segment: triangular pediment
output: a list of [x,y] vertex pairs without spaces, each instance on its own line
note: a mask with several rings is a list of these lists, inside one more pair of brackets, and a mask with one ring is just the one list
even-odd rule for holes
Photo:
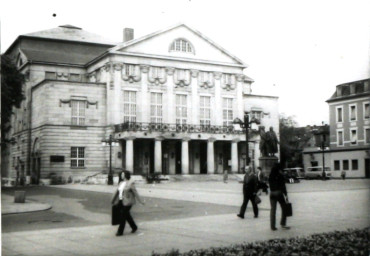
[[153,33],[143,37],[120,44],[110,50],[111,53],[128,53],[163,57],[194,60],[228,64],[246,66],[242,61],[227,51],[199,32],[191,28],[184,24],[181,24]]

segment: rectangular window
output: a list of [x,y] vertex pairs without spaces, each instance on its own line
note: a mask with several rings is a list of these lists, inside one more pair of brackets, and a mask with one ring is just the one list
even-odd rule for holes
[[202,127],[210,125],[211,113],[210,105],[211,97],[207,96],[200,96],[200,124]]
[[136,92],[134,91],[124,91],[124,122],[136,122]]
[[187,95],[176,94],[176,124],[186,124],[187,118]]
[[232,125],[233,121],[233,99],[231,98],[223,98],[223,126],[228,126]]
[[370,142],[370,128],[366,128],[365,131],[365,143],[369,144]]
[[355,129],[351,129],[350,134],[351,138],[350,139],[352,145],[358,144],[357,143],[357,130]]
[[85,156],[84,151],[85,153],[85,148],[83,147],[71,147],[71,167],[85,167]]
[[350,119],[351,121],[355,121],[357,120],[357,116],[356,105],[350,105]]
[[162,93],[156,93],[152,92],[151,95],[151,123],[162,123],[163,116],[162,105]]
[[75,74],[71,73],[69,76],[69,80],[72,81],[77,81],[77,82],[81,81],[81,79],[80,74]]
[[343,170],[349,170],[349,161],[347,160],[343,160]]
[[337,111],[336,115],[337,114],[336,118],[337,122],[343,122],[343,114],[342,107],[339,107],[336,109]]
[[352,160],[352,170],[358,170],[358,161],[359,160],[356,159]]
[[364,111],[363,109],[364,113],[364,119],[370,119],[370,106],[369,108],[370,104],[368,103],[364,103]]
[[85,123],[85,115],[86,101],[82,100],[73,100],[71,101],[72,115],[72,125],[84,125]]
[[340,169],[340,161],[339,160],[335,160],[334,163],[334,169],[335,171],[339,171]]
[[337,145],[339,146],[343,146],[343,131],[337,131]]
[[57,80],[56,79],[56,73],[54,72],[45,72],[45,79]]

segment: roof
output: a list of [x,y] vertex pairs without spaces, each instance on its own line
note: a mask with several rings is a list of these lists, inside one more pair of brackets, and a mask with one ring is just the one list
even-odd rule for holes
[[102,44],[115,45],[116,43],[110,41],[99,35],[85,31],[80,28],[70,25],[63,25],[56,28],[30,33],[22,36],[33,37],[53,39],[72,41],[84,42],[89,43]]
[[136,39],[121,43],[118,44],[110,50],[110,52],[114,52],[132,45],[137,44],[145,40],[147,40],[156,36],[177,28],[182,26],[185,27],[212,45],[219,50],[233,59],[237,62],[246,67],[248,66],[241,60],[235,56],[233,55],[210,39],[198,31],[189,27],[185,24],[181,23],[170,27],[163,30],[160,30],[142,37]]
[[[336,86],[336,90],[333,94],[326,102],[341,101],[339,100],[356,98],[370,95],[370,88],[369,86],[370,82],[370,78],[366,79],[360,80],[340,84]],[[354,94],[349,87],[352,85],[356,86]],[[340,91],[342,95],[338,95],[338,91]],[[367,87],[364,85],[367,84]]]
[[36,62],[56,63],[60,64],[83,65],[106,52],[109,48],[115,45],[102,37],[98,35],[85,31],[80,28],[70,25],[64,25],[52,29],[21,35],[17,39],[9,48],[6,52],[6,55],[17,48],[13,46],[17,45],[29,61]]

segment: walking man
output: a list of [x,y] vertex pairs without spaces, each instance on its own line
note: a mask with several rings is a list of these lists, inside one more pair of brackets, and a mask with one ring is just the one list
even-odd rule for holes
[[245,174],[243,184],[243,203],[241,206],[239,214],[237,214],[238,217],[244,219],[244,217],[248,202],[250,200],[253,206],[254,218],[258,218],[258,207],[256,203],[255,202],[255,197],[257,192],[258,184],[256,175],[255,175],[250,166],[247,165],[245,168]]

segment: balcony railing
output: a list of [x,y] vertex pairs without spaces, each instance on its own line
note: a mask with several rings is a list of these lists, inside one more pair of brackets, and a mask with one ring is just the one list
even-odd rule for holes
[[246,130],[235,130],[233,126],[225,126],[203,125],[181,124],[154,123],[147,123],[129,122],[115,125],[114,124],[115,132],[135,131],[158,132],[193,133],[201,133],[224,134],[244,134]]

